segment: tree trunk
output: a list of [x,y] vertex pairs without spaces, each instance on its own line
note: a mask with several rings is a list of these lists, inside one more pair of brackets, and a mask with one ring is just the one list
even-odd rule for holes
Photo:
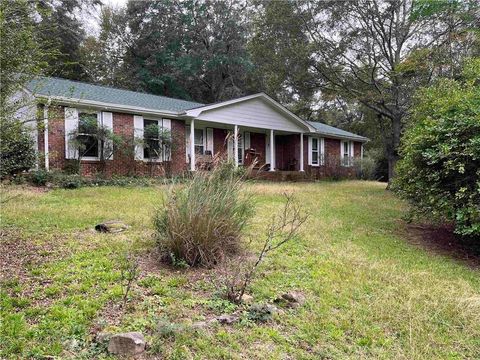
[[389,189],[395,176],[395,168],[396,164],[399,159],[399,152],[401,132],[402,118],[401,116],[395,116],[392,120],[392,134],[391,143],[387,150],[388,168],[388,184],[387,189]]

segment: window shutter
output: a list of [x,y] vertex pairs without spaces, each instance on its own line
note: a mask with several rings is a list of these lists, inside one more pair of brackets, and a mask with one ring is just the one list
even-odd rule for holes
[[312,165],[312,139],[309,135],[308,140],[308,165]]
[[325,163],[325,140],[326,139],[322,138],[320,140],[320,165],[324,165]]
[[251,148],[250,132],[246,132],[248,131],[244,132],[244,149],[247,150]]
[[[162,129],[168,133],[169,135],[169,140],[173,139],[172,138],[171,127],[171,120],[169,119],[162,119]],[[170,146],[167,148],[164,147],[162,153],[162,161],[170,161],[171,157],[171,146]]]
[[213,141],[213,128],[207,128],[206,131],[206,150],[211,151],[212,155],[214,154]]
[[[113,114],[110,112],[102,112],[101,116],[102,122],[103,127],[110,130],[113,135]],[[113,160],[113,147],[114,145],[112,140],[110,139],[105,143],[105,147],[110,155],[107,160]]]
[[78,151],[75,145],[71,140],[72,133],[78,130],[78,112],[76,108],[65,108],[65,155],[66,159],[78,159]]
[[143,116],[134,115],[134,125],[135,147],[135,159],[138,160],[143,160],[144,158],[144,151],[143,146],[140,141],[143,141],[144,131]]
[[350,157],[353,158],[354,156],[354,142],[352,141],[350,141],[350,149],[349,147],[350,153]]

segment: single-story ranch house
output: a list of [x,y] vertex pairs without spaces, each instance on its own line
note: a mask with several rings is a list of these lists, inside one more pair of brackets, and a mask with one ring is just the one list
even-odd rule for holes
[[[239,167],[256,162],[259,173],[268,174],[281,171],[305,173],[315,177],[327,176],[331,168],[340,169],[344,175],[353,175],[353,159],[363,157],[363,146],[367,138],[321,123],[305,121],[265,94],[261,93],[212,104],[203,104],[189,101],[50,77],[39,77],[29,83],[26,90],[29,95],[34,97],[43,114],[43,123],[34,130],[41,167],[47,169],[63,169],[71,159],[78,159],[78,149],[72,143],[71,134],[75,129],[82,129],[84,119],[93,117],[106,128],[112,129],[113,133],[132,138],[146,138],[144,129],[153,124],[171,134],[172,138],[170,149],[153,155],[139,143],[133,143],[131,154],[115,149],[105,164],[106,174],[133,175],[164,174],[166,163],[173,174],[205,168],[214,156],[226,156]],[[81,158],[82,171],[86,176],[95,173],[99,166],[99,148],[95,142]],[[92,145],[95,140],[80,130],[83,141]],[[156,140],[149,135],[149,144]]]

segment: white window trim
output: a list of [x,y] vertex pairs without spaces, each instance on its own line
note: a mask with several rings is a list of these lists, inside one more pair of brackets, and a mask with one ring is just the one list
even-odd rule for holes
[[[346,167],[351,167],[353,166],[354,148],[354,141],[342,140],[340,143],[340,148],[341,166]],[[344,144],[347,143],[348,145],[348,160],[346,163],[345,161]]]
[[[79,128],[80,124],[80,115],[83,111],[83,113],[88,113],[92,114],[96,113],[97,115],[97,124],[101,125],[102,123],[102,112],[100,111],[96,112],[94,111],[90,111],[86,109],[77,109],[78,113],[78,124],[77,129]],[[98,153],[99,155],[95,157],[89,156],[85,156],[81,157],[81,161],[100,161],[100,145],[99,141],[97,145],[98,147]],[[83,133],[82,134],[77,130],[78,131],[78,135],[82,135]],[[87,135],[89,134],[85,134],[83,135]]]
[[[190,149],[190,132],[191,126],[187,126],[185,127],[186,133],[185,143],[186,147],[186,162],[189,163]],[[204,131],[203,132],[203,141],[204,153],[207,149],[206,128],[202,128],[198,127],[195,123],[195,131],[200,130]],[[194,146],[195,148],[195,143]]]
[[[142,136],[144,136],[144,121],[146,120],[157,121],[157,122],[159,129],[169,129],[171,133],[171,120],[162,118],[160,119],[156,118],[142,117]],[[171,153],[167,155],[168,159],[165,159],[165,155],[162,151],[162,156],[158,158],[154,159],[149,158],[145,158],[144,153],[144,149],[142,145],[142,159],[144,162],[153,163],[160,163],[168,161],[171,161]],[[169,126],[165,126],[168,122]]]
[[[324,166],[325,162],[325,145],[324,138],[319,137],[315,137],[309,136],[308,139],[308,165],[315,167]],[[318,163],[314,164],[313,162],[313,158],[312,153],[313,155],[312,139],[316,139],[317,143]]]

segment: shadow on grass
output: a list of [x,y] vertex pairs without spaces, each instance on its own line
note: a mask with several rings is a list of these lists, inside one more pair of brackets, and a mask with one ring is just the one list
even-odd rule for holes
[[414,244],[422,247],[429,251],[449,257],[462,262],[473,268],[480,268],[480,240],[472,237],[468,238],[462,237],[454,233],[454,229],[452,226],[444,225],[418,224],[407,224],[407,236],[410,242]]

